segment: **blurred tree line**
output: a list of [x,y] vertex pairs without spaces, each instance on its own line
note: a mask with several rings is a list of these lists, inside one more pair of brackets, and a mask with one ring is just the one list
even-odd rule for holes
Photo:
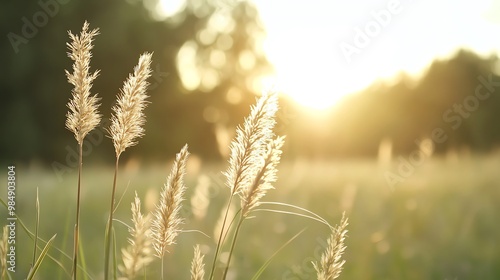
[[[9,1],[0,11],[0,27],[3,38],[0,47],[1,62],[0,89],[2,96],[0,110],[4,117],[0,119],[0,153],[2,162],[16,162],[37,159],[49,162],[57,161],[64,164],[76,149],[76,144],[71,134],[65,128],[66,105],[71,95],[71,86],[67,81],[64,70],[71,70],[72,61],[67,57],[68,30],[78,34],[85,20],[89,22],[91,28],[99,28],[100,34],[95,39],[90,71],[101,70],[100,74],[94,83],[92,91],[102,99],[100,110],[104,117],[101,127],[95,132],[85,146],[87,151],[94,155],[88,159],[107,161],[113,158],[111,141],[105,137],[112,105],[124,81],[137,63],[140,54],[147,51],[154,52],[153,58],[149,105],[146,111],[146,134],[129,153],[138,157],[164,159],[173,155],[185,143],[189,143],[191,152],[210,158],[219,157],[214,128],[216,123],[228,126],[234,126],[241,121],[255,97],[251,79],[271,71],[269,64],[263,54],[258,39],[263,37],[263,30],[257,18],[257,12],[254,6],[241,1],[228,2],[189,0],[183,10],[174,16],[162,21],[153,19],[154,10],[147,7],[154,7],[157,1],[88,0],[84,1],[42,0],[44,1]],[[188,91],[182,83],[179,69],[191,62],[199,73],[190,73],[191,87]],[[194,50],[196,55],[190,62],[184,60]],[[186,53],[179,58],[180,50],[187,47]],[[199,80],[193,84],[192,79]]]
[[[235,126],[242,122],[259,89],[255,86],[259,78],[273,72],[261,48],[265,34],[254,5],[245,1],[215,0],[189,0],[181,12],[165,20],[156,20],[152,17],[155,0],[121,0],[99,1],[42,0],[25,2],[8,1],[0,11],[0,29],[4,39],[0,45],[0,91],[2,95],[0,110],[4,116],[0,120],[0,162],[26,162],[33,159],[64,164],[77,148],[71,133],[65,129],[66,104],[70,97],[71,88],[63,71],[71,68],[71,61],[67,56],[68,30],[78,33],[86,19],[92,28],[99,28],[101,34],[95,38],[91,70],[101,69],[92,89],[103,99],[100,110],[104,117],[101,127],[91,135],[85,150],[94,155],[87,160],[107,162],[114,158],[111,141],[105,137],[112,104],[127,75],[132,71],[140,54],[146,51],[154,51],[149,106],[146,110],[146,135],[125,155],[161,161],[175,154],[184,143],[189,143],[191,152],[208,159],[220,159],[225,150],[218,145],[230,138]],[[436,145],[436,151],[441,152],[466,146],[476,150],[487,151],[495,148],[500,139],[500,126],[495,124],[500,115],[498,64],[498,57],[483,58],[469,51],[460,51],[453,58],[434,62],[425,74],[416,79],[401,74],[398,81],[390,83],[380,82],[362,92],[348,96],[332,110],[319,117],[301,110],[290,100],[282,98],[282,110],[278,117],[279,133],[287,134],[287,157],[376,156],[380,142],[387,138],[392,140],[395,153],[407,153],[415,148],[415,140],[431,137],[436,128],[443,129],[447,140]]]
[[497,148],[500,143],[500,95],[499,61],[497,56],[482,57],[468,50],[460,50],[451,58],[434,61],[420,77],[416,78],[402,73],[393,81],[379,81],[361,92],[347,96],[331,111],[324,114],[321,119],[325,123],[310,125],[315,122],[314,118],[306,118],[295,123],[289,139],[294,145],[290,150],[301,150],[307,157],[330,157],[377,156],[380,145],[385,140],[389,140],[394,154],[408,154],[419,149],[419,144],[426,139],[432,141],[434,152],[439,154],[465,151],[488,152]]

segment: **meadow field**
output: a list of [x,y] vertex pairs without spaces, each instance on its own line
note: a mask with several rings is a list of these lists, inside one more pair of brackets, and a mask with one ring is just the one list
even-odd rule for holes
[[[280,164],[276,189],[270,191],[263,201],[275,201],[292,204],[313,211],[328,220],[333,225],[338,223],[344,210],[349,219],[347,244],[344,269],[339,279],[373,280],[428,279],[500,279],[500,154],[483,156],[470,156],[459,159],[433,158],[427,160],[402,182],[393,187],[389,186],[384,175],[388,171],[397,170],[398,161],[383,166],[374,160],[347,160],[327,161],[285,160]],[[256,211],[251,219],[243,225],[229,277],[233,279],[250,279],[265,261],[294,235],[306,229],[277,255],[259,279],[276,280],[317,279],[311,261],[318,261],[329,234],[329,228],[313,220],[284,214]],[[50,255],[63,264],[65,271],[53,261],[46,257],[39,271],[38,279],[68,279],[71,268],[72,232],[74,224],[77,170],[59,177],[49,168],[17,166],[16,212],[30,230],[34,231],[36,188],[39,188],[40,212],[39,236],[45,240],[58,233]],[[204,162],[193,156],[188,163],[186,179],[187,191],[181,214],[186,221],[175,245],[170,248],[165,258],[166,279],[189,279],[194,244],[200,244],[209,268],[215,248],[214,228],[229,196],[221,171],[226,169],[227,163]],[[104,234],[112,183],[113,168],[86,164],[83,170],[82,184],[81,227],[82,262],[88,273],[84,279],[102,279],[104,248]],[[172,163],[149,165],[130,160],[121,169],[118,179],[117,196],[122,198],[115,215],[116,219],[131,225],[130,205],[136,190],[143,203],[143,213],[152,210]],[[18,224],[17,233],[17,270],[12,279],[23,279],[28,273],[32,255],[33,242]],[[126,226],[116,221],[117,251],[127,245],[128,232]],[[147,276],[140,279],[156,279],[160,268],[158,258],[147,268]],[[0,181],[6,182],[7,170],[0,175]],[[201,194],[193,198],[196,188],[202,188]],[[6,212],[2,205],[1,218],[5,222]],[[4,190],[0,197],[7,198]],[[272,208],[263,204],[260,208]],[[57,248],[65,252],[65,257]]]

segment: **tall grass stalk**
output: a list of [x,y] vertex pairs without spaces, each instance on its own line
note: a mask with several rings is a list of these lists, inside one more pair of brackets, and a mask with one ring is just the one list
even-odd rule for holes
[[258,206],[260,200],[272,186],[276,179],[277,168],[276,167],[280,160],[281,154],[281,149],[284,142],[284,137],[278,137],[275,139],[270,141],[267,145],[266,151],[261,158],[257,158],[254,164],[255,171],[255,176],[253,179],[252,184],[243,188],[240,193],[242,210],[240,214],[241,216],[236,228],[236,230],[232,240],[226,267],[222,279],[226,279],[231,259],[240,229],[243,222],[248,216],[251,210]]
[[90,74],[90,60],[92,56],[91,52],[93,39],[98,33],[98,29],[89,31],[89,24],[85,21],[80,35],[75,35],[69,31],[68,33],[72,43],[66,43],[70,51],[67,55],[74,61],[73,68],[73,73],[66,71],[66,75],[69,83],[73,85],[72,98],[67,105],[70,110],[67,115],[66,125],[67,129],[73,132],[79,146],[78,181],[76,213],[76,221],[74,229],[74,243],[73,266],[72,271],[73,279],[77,279],[77,264],[80,218],[80,203],[82,163],[82,158],[83,142],[86,135],[96,127],[100,122],[101,116],[98,112],[99,100],[96,96],[90,94],[93,80],[98,76],[99,71]]
[[339,277],[342,270],[343,265],[346,261],[341,259],[343,253],[346,247],[344,243],[346,236],[347,232],[346,228],[348,224],[348,220],[344,213],[341,220],[340,224],[332,229],[331,235],[327,241],[327,247],[324,253],[322,254],[320,263],[313,262],[313,266],[317,273],[317,280],[331,280],[335,279]]
[[[131,206],[133,227],[129,227],[130,235],[129,246],[122,250],[123,265],[117,265],[117,241],[113,224],[113,217],[117,206],[115,199],[121,154],[129,147],[137,144],[137,139],[143,136],[145,120],[144,110],[147,105],[147,80],[151,75],[151,53],[145,53],[140,56],[137,65],[125,81],[117,97],[117,104],[112,108],[111,125],[108,129],[108,134],[113,142],[116,159],[111,193],[109,217],[106,225],[104,247],[104,279],[108,280],[110,276],[114,279],[118,279],[118,270],[125,279],[133,279],[156,255],[161,261],[161,279],[164,279],[164,257],[169,247],[174,244],[184,222],[180,213],[186,187],[184,183],[187,159],[189,155],[187,143],[177,154],[170,172],[160,194],[160,198],[149,225],[150,215],[142,216],[140,199],[136,196]],[[243,222],[255,211],[266,211],[301,216],[329,225],[327,221],[314,213],[300,207],[281,203],[269,202],[264,205],[283,206],[306,213],[288,211],[256,208],[262,204],[261,200],[276,181],[277,166],[281,158],[284,137],[275,135],[273,131],[276,122],[275,118],[278,107],[277,93],[271,92],[262,95],[251,109],[243,124],[236,129],[236,136],[230,146],[229,166],[224,173],[226,180],[225,184],[230,190],[230,196],[217,227],[221,230],[213,234],[218,237],[209,278],[213,280],[222,248],[231,234],[228,257],[222,272],[222,280],[226,279]],[[67,44],[70,51],[67,55],[74,61],[72,73],[66,71],[68,82],[73,85],[72,98],[67,105],[69,109],[66,122],[66,128],[73,132],[79,147],[76,217],[74,229],[74,243],[71,272],[65,270],[64,266],[48,253],[55,236],[49,240],[37,259],[39,215],[38,189],[36,205],[37,212],[35,234],[31,233],[19,219],[20,224],[30,237],[34,237],[33,265],[27,279],[33,279],[43,259],[47,256],[56,262],[73,280],[77,279],[78,267],[89,277],[84,258],[83,245],[79,240],[83,143],[86,135],[100,123],[101,117],[98,111],[99,99],[96,95],[91,95],[92,82],[97,78],[99,71],[90,74],[90,61],[93,38],[99,33],[97,29],[89,30],[89,24],[85,22],[79,35],[68,32],[71,42]],[[331,227],[333,233],[328,240],[328,246],[319,263],[313,263],[319,280],[332,280],[339,276],[344,262],[341,257],[345,249],[344,241],[346,234],[347,219],[344,215],[339,227]],[[194,255],[191,265],[191,280],[203,280],[205,275],[204,257],[198,245],[194,247]],[[276,255],[302,233],[302,230],[280,247],[262,266],[252,278],[257,280]],[[0,252],[6,252],[6,226],[0,244]],[[240,201],[240,208],[233,210],[233,198],[238,194]],[[196,213],[196,217],[205,217],[207,204],[203,204],[202,211]],[[207,191],[200,186],[198,197]],[[56,247],[67,259],[72,258]],[[6,267],[5,262],[0,262],[2,269]],[[7,207],[6,203],[0,198],[0,202]],[[5,276],[5,269],[1,276]]]
[[205,271],[204,268],[204,257],[201,253],[199,245],[197,244],[194,248],[194,256],[191,265],[191,280],[204,280]]
[[145,53],[140,56],[138,64],[134,69],[133,74],[130,74],[119,94],[117,100],[117,105],[112,108],[113,112],[111,119],[111,125],[109,129],[109,133],[114,145],[116,156],[115,168],[110,205],[110,212],[105,237],[104,279],[108,279],[110,253],[111,235],[112,230],[113,216],[115,209],[115,197],[120,155],[129,147],[137,144],[137,138],[144,136],[144,129],[145,117],[143,112],[147,104],[147,96],[146,92],[148,84],[147,80],[151,75],[151,66],[152,53]]
[[223,236],[227,221],[230,207],[231,207],[233,196],[241,192],[244,187],[250,185],[253,179],[252,177],[255,172],[253,166],[255,159],[261,155],[266,144],[274,135],[272,131],[275,124],[274,118],[278,107],[277,103],[278,99],[276,93],[267,93],[258,99],[256,105],[252,106],[249,116],[245,118],[243,126],[237,128],[236,135],[230,146],[230,153],[229,166],[227,170],[224,174],[226,177],[226,184],[230,189],[230,196],[226,208],[225,213],[217,243],[216,249],[209,278],[209,280],[213,279],[216,265],[223,241]]
[[36,218],[35,232],[34,245],[33,252],[33,256],[31,265],[33,266],[36,260],[36,256],[38,239],[38,233],[40,216],[39,195],[38,189],[37,187],[36,198],[35,206],[36,212]]
[[151,228],[153,241],[153,247],[155,251],[155,256],[161,260],[161,280],[164,276],[164,263],[163,259],[169,245],[175,244],[175,240],[181,230],[180,227],[184,220],[180,217],[181,204],[184,199],[183,197],[185,189],[184,179],[187,159],[189,154],[187,145],[185,145],[177,155],[172,167],[171,171],[161,192],[159,203],[156,206]]
[[144,216],[141,212],[141,203],[136,191],[134,201],[131,205],[132,218],[133,226],[129,228],[130,236],[129,241],[129,245],[126,249],[122,249],[123,266],[119,266],[119,270],[125,275],[127,279],[134,279],[140,270],[148,265],[153,260],[150,236],[150,229],[149,225],[150,219],[149,215]]

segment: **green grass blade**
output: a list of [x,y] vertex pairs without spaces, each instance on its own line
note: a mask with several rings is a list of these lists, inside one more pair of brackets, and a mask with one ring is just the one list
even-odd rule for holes
[[27,280],[32,280],[38,270],[43,260],[47,254],[49,249],[57,234],[55,234],[47,243],[46,245],[41,252],[40,256],[38,258],[34,264],[28,275]]
[[[15,216],[20,225],[23,230],[28,236],[30,239],[34,240],[34,238],[35,234],[31,232],[20,217],[16,214],[15,215]],[[55,263],[70,277],[71,277],[71,273],[65,268],[63,264],[50,254],[46,255]],[[56,247],[52,247],[66,258],[69,260],[72,260],[72,257],[71,257],[66,253],[62,250]],[[0,204],[2,204],[8,210],[8,206],[6,202],[1,198],[0,199]],[[45,241],[42,237],[37,239],[42,242],[46,243],[49,241]],[[92,276],[86,272],[86,273],[90,280],[94,280]],[[39,245],[38,247],[40,249],[41,249]]]
[[34,245],[33,252],[33,256],[31,266],[32,264],[32,267],[36,260],[37,245],[38,237],[39,222],[40,216],[39,196],[39,192],[37,187],[36,196],[36,201],[35,205],[36,211],[36,215],[35,232]]
[[305,228],[296,234],[285,243],[263,264],[252,278],[251,280],[257,280],[261,275],[264,271],[269,265],[277,254],[288,245],[295,239],[300,235],[307,229]]
[[[85,258],[84,248],[83,244],[82,246],[83,241],[84,240],[80,239],[79,246],[79,257],[81,265],[78,267],[84,272],[88,271],[87,270],[87,266]],[[84,278],[85,280],[89,280],[89,279],[86,273],[84,273]]]
[[288,211],[272,209],[255,209],[251,211],[254,212],[268,212],[284,214],[292,215],[306,218],[319,222],[328,226],[330,225],[326,223],[319,219],[315,218],[315,217],[304,214]]
[[277,202],[260,202],[260,205],[275,205],[288,207],[300,210],[307,213],[311,215],[307,215],[301,214],[295,212],[283,211],[278,213],[292,214],[295,215],[312,219],[320,222],[326,225],[331,229],[333,229],[333,228],[328,222],[328,221],[323,218],[319,215],[307,209],[294,205],[285,203]]

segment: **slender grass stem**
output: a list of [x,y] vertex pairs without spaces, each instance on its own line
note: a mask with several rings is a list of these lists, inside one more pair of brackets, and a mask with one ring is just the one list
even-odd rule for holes
[[35,233],[34,246],[32,262],[32,266],[35,264],[36,260],[37,244],[38,238],[38,234],[40,215],[39,196],[38,187],[37,189],[36,202],[35,206],[36,210],[36,222]]
[[114,209],[114,204],[116,185],[118,169],[120,155],[117,155],[116,159],[115,168],[111,198],[110,207],[110,213],[107,225],[107,227],[105,235],[105,253],[104,274],[105,280],[109,279],[108,278],[109,266],[110,248],[111,242],[110,238],[111,238],[112,225]]
[[242,223],[243,222],[245,218],[242,213],[234,234],[231,245],[228,258],[226,267],[223,275],[222,280],[224,280],[226,279],[230,264],[230,263],[236,242]]
[[79,153],[78,176],[77,198],[76,215],[76,222],[74,230],[74,244],[73,267],[72,271],[73,275],[73,280],[77,280],[77,272],[78,266],[77,268],[78,254],[79,233],[80,215],[80,211],[81,189],[81,182],[82,164],[83,166],[82,158],[83,142],[82,140],[79,144]]
[[[305,215],[295,212],[283,211],[278,211],[275,213],[282,213],[295,215],[305,217],[314,220],[318,221],[326,225],[331,229],[335,228],[329,224],[328,221],[323,218],[319,215],[305,208],[290,204],[287,203],[275,202],[272,201],[270,202],[263,201],[258,204],[263,205],[272,205],[283,206],[301,210],[311,215]],[[256,209],[252,211],[275,211],[272,209]]]
[[164,278],[164,258],[162,255],[161,262],[161,280],[165,279]]
[[213,279],[216,263],[220,249],[222,245],[222,240],[225,227],[227,220],[227,218],[231,204],[233,196],[234,195],[231,195],[227,204],[227,205],[223,221],[220,234],[218,240],[216,249],[213,261],[210,275],[208,279],[211,280]]

